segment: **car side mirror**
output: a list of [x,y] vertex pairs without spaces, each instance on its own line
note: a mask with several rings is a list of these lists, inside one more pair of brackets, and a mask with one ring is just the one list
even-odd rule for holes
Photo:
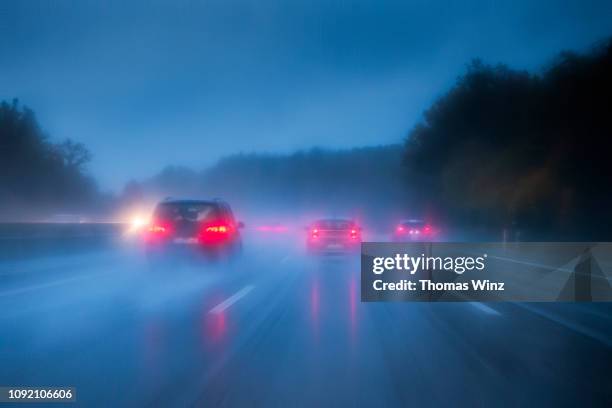
[[245,227],[244,223],[241,221],[240,220],[237,224],[237,228],[241,229]]

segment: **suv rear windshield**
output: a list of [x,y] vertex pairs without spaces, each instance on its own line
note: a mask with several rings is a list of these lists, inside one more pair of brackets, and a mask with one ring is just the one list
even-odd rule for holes
[[425,221],[421,220],[405,220],[407,221],[403,221],[402,224],[403,225],[407,227],[424,227],[425,225]]
[[322,229],[339,230],[352,228],[355,224],[351,221],[347,220],[321,220],[317,222],[316,221],[315,225]]
[[198,222],[213,219],[219,216],[219,211],[218,206],[210,203],[202,202],[175,202],[171,203],[162,203],[158,205],[155,211],[155,218],[162,220],[175,221],[179,221],[184,220]]

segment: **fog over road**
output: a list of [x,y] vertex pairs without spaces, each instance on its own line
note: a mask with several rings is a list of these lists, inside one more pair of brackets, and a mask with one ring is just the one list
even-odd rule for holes
[[245,239],[245,255],[230,265],[211,265],[186,262],[167,264],[151,269],[135,245],[102,247],[64,254],[2,260],[0,266],[0,385],[77,387],[77,402],[89,406],[139,405],[144,406],[251,406],[335,406],[342,404],[363,406],[416,405],[439,406],[463,404],[471,406],[508,405],[604,405],[612,401],[612,304],[426,303],[360,303],[359,257],[307,257],[299,237],[287,235],[286,239]]

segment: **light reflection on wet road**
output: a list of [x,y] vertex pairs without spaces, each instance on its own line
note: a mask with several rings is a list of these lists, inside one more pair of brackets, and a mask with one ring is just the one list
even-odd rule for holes
[[268,406],[351,405],[367,406],[410,405],[567,405],[611,402],[612,395],[612,336],[612,307],[604,304],[453,304],[361,303],[358,257],[307,258],[299,248],[277,242],[273,248],[248,247],[243,258],[231,265],[218,266],[183,263],[150,270],[136,251],[112,250],[62,257],[0,263],[0,385],[65,385],[78,387],[78,401],[89,406],[149,405],[164,406],[229,406],[262,405]]

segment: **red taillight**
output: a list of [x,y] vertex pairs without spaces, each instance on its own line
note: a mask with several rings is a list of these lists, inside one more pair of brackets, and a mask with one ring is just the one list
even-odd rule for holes
[[313,238],[317,238],[319,233],[319,230],[317,228],[313,228],[311,232],[312,239]]
[[144,235],[145,240],[150,241],[156,241],[165,239],[171,232],[171,228],[170,224],[162,221],[157,220],[152,222],[146,230],[146,232]]
[[350,235],[351,239],[357,239],[358,235],[358,230],[356,229],[351,229],[350,231]]
[[405,232],[405,228],[401,225],[397,227],[396,231],[399,233],[403,233]]
[[208,226],[205,228],[205,232],[208,233],[221,233],[223,234],[229,232],[229,227],[225,225],[217,225],[213,226]]
[[230,224],[222,223],[209,224],[202,227],[199,237],[200,241],[206,243],[216,243],[224,241],[228,239],[232,235],[233,229]]
[[153,225],[148,228],[148,230],[149,232],[154,233],[165,233],[167,230],[167,228],[163,226],[159,225]]

